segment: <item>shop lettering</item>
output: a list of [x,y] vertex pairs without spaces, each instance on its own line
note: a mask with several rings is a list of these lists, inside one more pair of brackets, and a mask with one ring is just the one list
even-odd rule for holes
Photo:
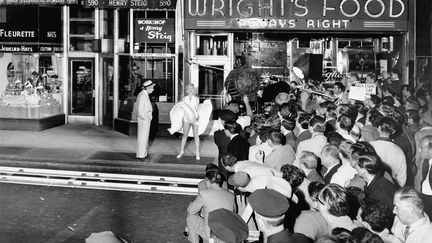
[[[345,16],[345,17],[352,18],[358,15],[363,8],[364,13],[368,15],[369,17],[374,18],[378,18],[382,16],[386,10],[386,6],[383,0],[367,0],[363,6],[361,4],[359,0],[342,0],[338,7],[339,12]],[[402,0],[389,0],[389,18],[398,18],[403,14],[405,10],[405,6]],[[337,9],[335,6],[331,7],[329,3],[335,0],[324,0],[323,7],[323,16],[325,17],[329,11],[336,11]],[[373,3],[377,3],[380,7],[380,11],[377,14],[371,13],[371,9],[370,5]],[[347,4],[354,4],[356,7],[353,12],[348,12],[346,9]],[[397,4],[401,8],[399,12],[395,12],[394,8]]]
[[146,7],[148,4],[147,0],[131,0],[130,5],[132,7]]
[[170,43],[172,39],[172,35],[171,34],[156,32],[158,31],[149,31],[148,34],[148,38],[151,40],[155,39],[162,40],[168,40]]
[[109,0],[109,5],[111,6],[122,7],[126,7],[128,3],[128,0]]
[[8,46],[0,45],[0,52],[33,52],[33,48],[28,46]]
[[316,6],[317,0],[258,0],[191,0],[187,0],[186,13],[191,17],[200,17],[204,16],[211,17],[238,17],[242,18],[265,17],[280,17],[323,18],[327,16],[332,12],[336,13],[342,18],[355,18],[362,12],[373,19],[384,17],[384,13],[387,13],[385,17],[396,19],[403,15],[407,9],[403,0],[321,0],[320,12],[316,14]]
[[14,31],[10,30],[0,29],[0,37],[9,38],[14,38],[18,37],[23,38],[34,38],[35,36],[35,31]]
[[145,19],[147,20],[139,19],[138,22],[139,25],[164,25],[166,21],[164,20],[151,20]]
[[325,82],[328,81],[340,80],[345,76],[339,72],[338,71],[337,69],[333,69],[333,70],[329,72],[327,70],[324,75],[325,79],[324,80]]
[[292,19],[286,20],[288,19],[272,19],[268,21],[267,20],[257,19],[238,19],[238,24],[240,28],[291,28],[295,28],[296,26],[296,20]]
[[50,38],[56,38],[57,36],[56,31],[50,31],[48,32],[47,33],[47,37]]
[[342,28],[346,29],[348,26],[349,20],[323,20],[319,19],[317,20],[308,19],[306,23],[307,24],[307,28],[322,28],[326,29],[331,28]]
[[341,20],[311,19],[306,20],[284,19],[274,19],[266,20],[255,18],[250,18],[248,19],[241,19],[237,20],[239,29],[240,28],[259,29],[292,29],[298,27],[299,25],[304,26],[309,29],[347,29],[350,22],[350,20]]

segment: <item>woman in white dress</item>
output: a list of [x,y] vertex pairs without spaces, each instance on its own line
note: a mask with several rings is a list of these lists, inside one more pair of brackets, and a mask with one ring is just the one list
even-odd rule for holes
[[199,116],[197,110],[198,112],[199,99],[197,95],[196,96],[196,91],[193,85],[187,85],[186,90],[187,96],[184,97],[182,101],[194,112],[194,117],[184,116],[183,121],[183,136],[182,136],[180,152],[176,158],[180,158],[184,155],[184,151],[189,132],[191,126],[192,128],[194,137],[196,153],[196,160],[200,160],[199,146],[200,144],[198,130],[198,120]]

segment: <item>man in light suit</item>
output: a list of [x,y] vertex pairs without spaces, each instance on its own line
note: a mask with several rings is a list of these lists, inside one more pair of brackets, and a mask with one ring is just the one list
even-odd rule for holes
[[143,83],[143,90],[138,94],[137,99],[137,118],[138,122],[137,143],[137,151],[136,156],[138,160],[146,162],[150,162],[150,158],[149,158],[147,149],[148,145],[149,138],[150,128],[152,117],[152,105],[150,101],[149,96],[154,90],[155,82],[154,84],[152,80],[148,80]]

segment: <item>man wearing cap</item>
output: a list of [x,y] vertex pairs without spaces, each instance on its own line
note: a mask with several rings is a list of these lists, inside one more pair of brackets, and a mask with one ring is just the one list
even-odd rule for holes
[[146,162],[150,162],[150,158],[149,158],[147,149],[148,145],[149,136],[152,117],[152,105],[150,101],[149,96],[154,90],[155,82],[154,84],[152,80],[148,80],[143,83],[143,90],[138,94],[137,99],[137,118],[138,122],[137,141],[137,151],[136,156],[138,160]]
[[249,198],[249,203],[254,211],[259,230],[263,233],[264,242],[270,243],[281,242],[287,243],[294,242],[313,242],[302,234],[292,234],[289,230],[284,227],[285,214],[289,207],[288,199],[280,193],[272,189],[260,189],[251,194]]
[[224,209],[218,209],[213,211],[209,214],[208,223],[210,230],[212,239],[217,240],[214,242],[231,243],[240,243],[245,241],[248,237],[249,232],[246,224],[239,215],[231,211]]

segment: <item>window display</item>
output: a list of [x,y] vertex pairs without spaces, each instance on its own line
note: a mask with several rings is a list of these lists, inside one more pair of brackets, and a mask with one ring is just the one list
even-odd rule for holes
[[62,82],[59,71],[60,58],[54,55],[41,56],[37,54],[17,55],[6,52],[0,60],[0,118],[38,119],[62,113],[61,99],[62,95]]

